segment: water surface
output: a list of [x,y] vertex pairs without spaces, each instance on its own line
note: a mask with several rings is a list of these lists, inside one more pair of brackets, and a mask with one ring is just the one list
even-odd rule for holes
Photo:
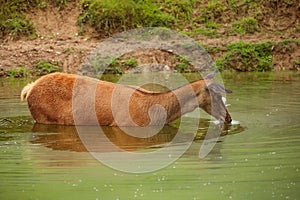
[[[203,142],[201,134],[207,130],[209,123],[208,116],[201,112],[201,122],[197,138],[183,156],[165,168],[150,173],[136,174],[126,173],[115,170],[101,163],[88,153],[74,127],[37,125],[31,118],[25,102],[20,102],[19,95],[22,88],[29,80],[16,80],[4,79],[0,80],[0,199],[165,199],[285,199],[299,199],[300,169],[300,101],[300,78],[299,73],[291,72],[287,73],[228,73],[222,74],[226,87],[235,92],[227,96],[228,108],[234,120],[238,121],[238,125],[230,127],[218,140],[212,151],[204,159],[199,159],[199,149]],[[157,135],[149,139],[138,139],[124,135],[119,129],[107,127],[104,131],[114,143],[124,150],[134,152],[154,151],[172,139],[177,130],[171,127],[166,127]],[[108,156],[113,151],[104,147],[100,150]],[[134,84],[134,78],[130,81]]]

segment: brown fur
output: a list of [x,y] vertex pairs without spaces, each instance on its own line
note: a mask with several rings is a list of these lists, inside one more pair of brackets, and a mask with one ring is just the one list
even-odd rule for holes
[[[209,91],[206,85],[213,80],[199,80],[183,86],[171,91],[161,93],[157,93],[134,87],[116,84],[87,77],[61,73],[54,73],[42,77],[33,83],[26,85],[21,93],[21,99],[27,99],[29,109],[36,122],[46,124],[83,125],[92,125],[96,124],[112,126],[135,126],[162,125],[170,122],[178,118],[184,114],[192,111],[199,106],[217,119],[227,122],[231,122],[231,118],[218,92]],[[94,117],[93,113],[96,113],[96,118]]]

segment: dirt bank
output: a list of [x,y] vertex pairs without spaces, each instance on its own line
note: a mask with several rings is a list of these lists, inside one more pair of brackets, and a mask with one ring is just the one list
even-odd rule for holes
[[[27,14],[35,26],[38,36],[33,39],[23,38],[16,40],[12,40],[8,37],[4,42],[0,44],[0,54],[1,58],[0,67],[0,77],[4,77],[8,76],[10,71],[24,68],[31,72],[35,71],[40,61],[52,63],[60,67],[61,71],[72,73],[76,73],[79,69],[80,65],[86,57],[104,38],[102,37],[91,28],[89,29],[85,28],[84,34],[79,36],[81,29],[77,24],[77,20],[81,10],[79,4],[75,2],[71,2],[66,4],[62,10],[59,10],[55,7],[50,5],[45,9],[39,9],[33,12]],[[244,41],[250,43],[255,43],[268,41],[275,42],[272,48],[273,66],[272,70],[300,70],[300,46],[299,42],[284,42],[292,39],[298,41],[300,37],[300,32],[293,29],[298,22],[299,13],[295,13],[291,8],[289,18],[283,10],[278,10],[274,17],[266,15],[263,20],[265,28],[264,31],[252,34],[234,35],[227,35],[223,29],[219,30],[221,37],[210,37],[199,34],[193,37],[201,44],[214,50],[210,53],[214,59],[220,58],[227,52],[226,45],[233,42]],[[287,19],[294,23],[294,26],[287,25]],[[169,59],[161,56],[153,55],[159,57],[163,60]],[[278,19],[276,22],[275,17]]]

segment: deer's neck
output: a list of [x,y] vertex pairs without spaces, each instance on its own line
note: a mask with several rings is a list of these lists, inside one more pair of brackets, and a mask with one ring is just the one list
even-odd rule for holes
[[158,104],[162,106],[165,110],[167,114],[166,120],[166,124],[167,123],[171,122],[185,114],[191,112],[196,108],[199,107],[198,95],[200,94],[201,87],[205,86],[200,82],[205,82],[203,81],[196,81],[198,82],[191,83],[171,91],[163,93],[153,95],[152,93],[151,97],[150,97],[152,100],[151,104]]

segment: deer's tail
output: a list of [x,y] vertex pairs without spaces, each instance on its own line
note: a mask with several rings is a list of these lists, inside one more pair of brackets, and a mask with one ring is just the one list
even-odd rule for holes
[[35,84],[35,82],[33,82],[28,84],[22,89],[21,94],[21,101],[22,101],[26,100],[30,93],[32,89]]

